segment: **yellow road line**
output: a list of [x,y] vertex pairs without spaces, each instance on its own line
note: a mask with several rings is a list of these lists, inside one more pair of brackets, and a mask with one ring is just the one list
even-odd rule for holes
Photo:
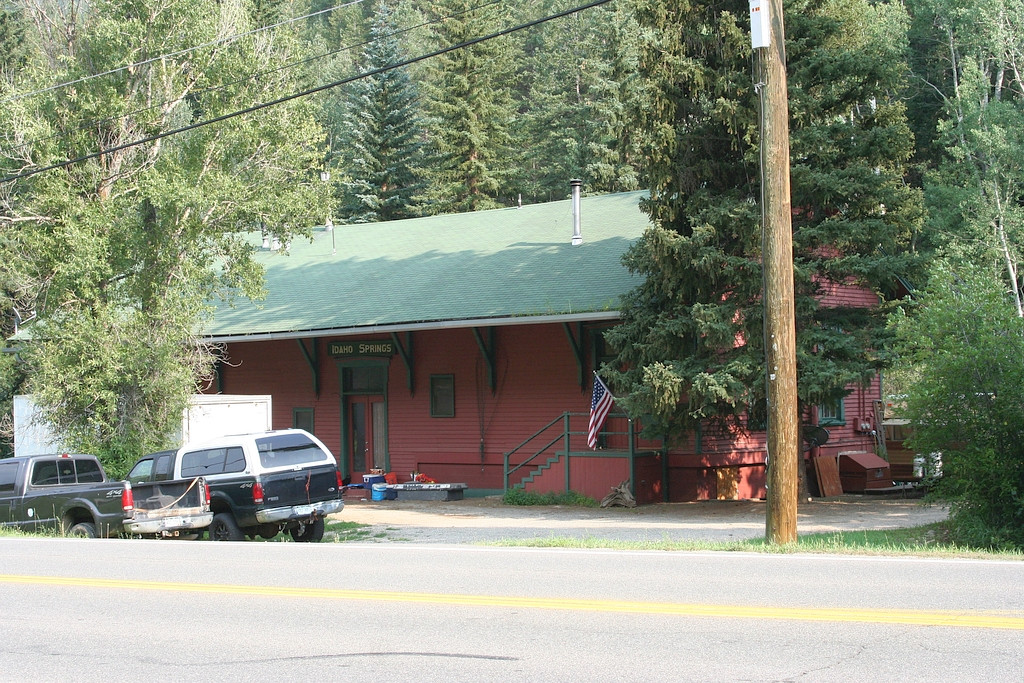
[[667,603],[630,601],[447,594],[314,588],[185,583],[113,579],[11,575],[0,575],[0,583],[31,585],[46,585],[220,594],[410,603],[424,603],[449,605],[646,614],[742,619],[895,624],[926,626],[948,626],[960,628],[1024,630],[1024,616],[994,612],[969,612],[930,610],[901,610],[858,608],[805,608]]

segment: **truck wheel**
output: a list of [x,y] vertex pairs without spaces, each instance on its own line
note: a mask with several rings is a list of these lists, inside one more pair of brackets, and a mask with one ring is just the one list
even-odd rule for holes
[[68,532],[68,535],[72,537],[91,538],[97,538],[98,536],[96,526],[90,522],[80,522],[73,525]]
[[245,536],[231,513],[219,513],[215,515],[209,528],[209,535],[211,540],[218,541],[241,541],[245,539]]
[[301,524],[297,527],[291,529],[290,532],[293,539],[298,542],[319,542],[323,538],[325,526],[324,518],[317,518],[313,523]]

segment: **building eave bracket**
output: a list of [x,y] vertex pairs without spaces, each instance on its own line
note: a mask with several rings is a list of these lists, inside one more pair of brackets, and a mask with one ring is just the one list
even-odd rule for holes
[[405,332],[405,344],[402,343],[397,332],[391,332],[390,336],[407,370],[407,384],[410,394],[414,394],[414,378],[412,349],[413,341],[412,331]]
[[488,378],[492,394],[496,394],[496,327],[487,327],[487,340],[485,341],[479,327],[474,327],[473,332],[488,370]]

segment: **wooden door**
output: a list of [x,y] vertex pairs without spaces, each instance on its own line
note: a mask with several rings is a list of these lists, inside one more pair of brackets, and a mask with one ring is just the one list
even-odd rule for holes
[[386,404],[383,396],[361,395],[348,396],[349,408],[348,425],[351,460],[350,465],[352,474],[366,473],[375,468],[386,470],[388,468],[386,446]]

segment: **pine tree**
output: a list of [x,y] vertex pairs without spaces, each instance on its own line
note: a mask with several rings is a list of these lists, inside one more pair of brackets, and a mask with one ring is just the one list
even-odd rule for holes
[[[624,263],[646,280],[623,300],[623,323],[605,336],[618,355],[606,372],[622,405],[652,432],[678,438],[706,420],[734,420],[750,412],[763,414],[765,386],[759,193],[758,100],[752,65],[745,1],[718,3],[639,0],[636,7],[642,41],[638,67],[644,83],[635,106],[636,128],[643,132],[644,180],[652,195],[644,205],[654,224],[626,255]],[[899,275],[909,275],[915,259],[902,248],[920,220],[920,194],[905,185],[903,164],[911,154],[912,140],[898,94],[904,65],[900,9],[863,0],[842,3],[825,0],[795,0],[785,5],[791,124],[791,154],[799,398],[804,406],[840,398],[852,382],[868,382],[886,363],[887,335],[882,307],[860,308],[821,298],[838,285],[856,282],[881,294],[892,291]]]
[[[513,132],[520,153],[516,164],[517,178],[513,182],[528,201],[549,201],[567,196],[569,179],[580,178],[589,192],[611,192],[637,189],[636,170],[625,162],[622,109],[619,90],[621,74],[616,70],[619,57],[631,44],[625,39],[633,26],[627,13],[606,7],[598,7],[534,27],[525,41],[525,54],[517,96],[521,114],[514,123]],[[554,9],[546,3],[536,11],[548,13]]]
[[[304,87],[312,87],[349,78],[361,72],[364,48],[368,43],[374,8],[372,2],[338,6],[328,0],[311,0],[309,10],[315,14],[303,23],[300,35],[306,46],[306,52],[314,56],[301,71]],[[319,119],[327,134],[324,144],[322,170],[330,173],[331,188],[338,194],[330,210],[332,216],[342,195],[339,190],[345,179],[344,173],[346,140],[349,136],[347,118],[352,84],[327,90],[320,101]]]
[[[513,117],[511,93],[512,81],[512,60],[508,53],[509,41],[497,38],[443,54],[432,61],[432,75],[428,95],[434,153],[428,193],[432,213],[474,211],[506,205],[498,199],[507,188],[504,181],[509,169],[510,140],[509,123]],[[442,0],[431,9],[439,17],[445,17],[438,25],[436,39],[438,47],[450,47],[486,35],[504,26],[502,6],[493,4],[481,6],[467,0]]]
[[415,196],[422,190],[423,128],[419,107],[419,95],[406,69],[387,69],[405,58],[398,41],[392,10],[385,0],[378,4],[377,13],[372,25],[369,44],[365,52],[363,70],[376,73],[352,83],[348,114],[344,119],[346,126],[345,150],[347,179],[340,214],[344,222],[373,222],[417,216]]

